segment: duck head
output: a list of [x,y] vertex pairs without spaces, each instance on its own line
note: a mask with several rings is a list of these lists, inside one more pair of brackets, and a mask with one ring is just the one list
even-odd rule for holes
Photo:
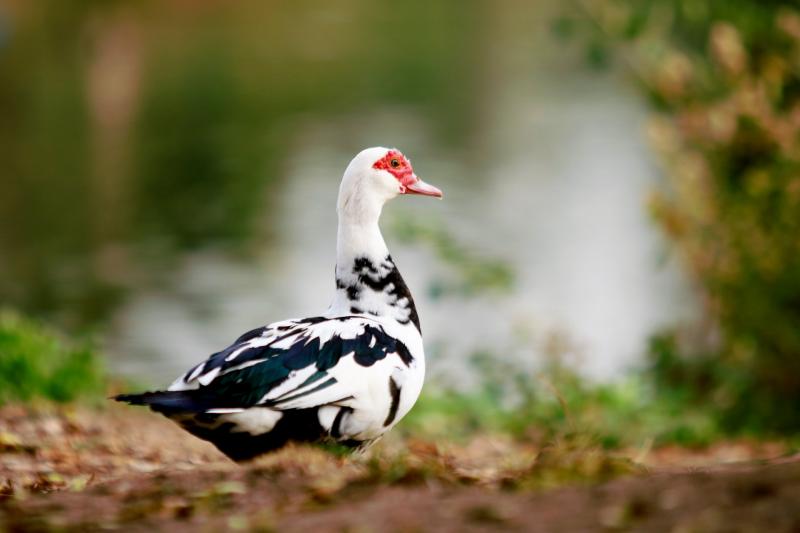
[[440,189],[421,180],[415,173],[409,160],[399,150],[381,147],[374,147],[363,150],[355,156],[346,169],[341,183],[337,207],[340,215],[359,218],[377,218],[383,205],[388,201],[398,196],[412,194],[442,198],[443,194]]

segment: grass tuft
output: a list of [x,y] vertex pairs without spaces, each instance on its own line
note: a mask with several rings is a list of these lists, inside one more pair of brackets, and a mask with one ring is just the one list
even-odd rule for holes
[[106,375],[99,358],[88,344],[69,343],[54,331],[43,325],[14,312],[3,310],[0,314],[0,405],[12,402],[28,402],[38,399],[43,399],[61,403],[69,402],[77,399],[100,398],[106,389]]

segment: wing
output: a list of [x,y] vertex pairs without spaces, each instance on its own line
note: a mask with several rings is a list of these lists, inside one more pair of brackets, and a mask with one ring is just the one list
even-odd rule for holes
[[354,388],[362,382],[372,365],[388,357],[396,357],[408,367],[414,358],[403,342],[387,334],[380,322],[361,316],[346,316],[333,318],[318,317],[280,322],[248,332],[235,341],[231,346],[215,354],[180,378],[170,387],[171,391],[194,390],[193,395],[203,398],[203,405],[214,406],[206,412],[215,413],[233,412],[255,406],[261,406],[279,410],[301,409],[325,405],[336,405],[353,398]]

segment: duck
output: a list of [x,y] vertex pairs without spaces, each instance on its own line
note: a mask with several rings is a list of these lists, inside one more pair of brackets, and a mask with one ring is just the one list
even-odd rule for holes
[[442,190],[421,180],[404,154],[395,148],[373,147],[360,151],[344,170],[337,199],[338,222],[335,273],[335,293],[330,307],[320,315],[275,322],[246,332],[226,348],[215,353],[176,379],[166,390],[116,395],[113,400],[146,407],[167,417],[193,435],[209,442],[235,462],[247,461],[282,448],[291,443],[329,444],[352,452],[365,450],[390,430],[411,410],[422,390],[425,373],[425,357],[419,316],[411,293],[387,247],[378,223],[384,204],[399,196],[418,195],[442,199]]

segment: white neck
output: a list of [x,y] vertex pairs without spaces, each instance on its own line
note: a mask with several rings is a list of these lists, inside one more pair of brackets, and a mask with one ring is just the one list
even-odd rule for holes
[[366,180],[359,172],[348,169],[342,182],[337,201],[338,224],[337,241],[337,279],[346,279],[351,272],[355,259],[364,256],[373,262],[380,263],[388,256],[388,250],[379,228],[379,221],[383,205],[386,200],[364,184]]
[[354,260],[358,257],[366,257],[374,261],[381,262],[388,254],[388,249],[380,230],[377,220],[370,223],[355,223],[342,218],[340,214],[337,235],[337,273],[345,273],[340,269],[352,267]]

